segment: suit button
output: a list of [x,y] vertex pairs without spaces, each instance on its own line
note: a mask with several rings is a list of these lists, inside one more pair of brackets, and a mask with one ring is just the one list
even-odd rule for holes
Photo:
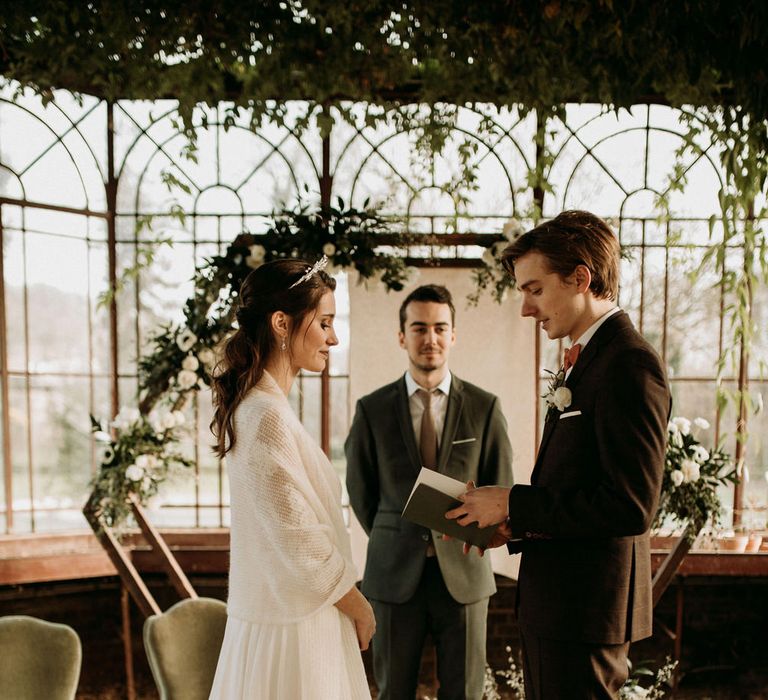
[[424,533],[426,534],[422,534],[422,539],[425,541],[429,541],[429,538],[430,540],[429,534]]
[[525,532],[525,537],[528,538],[533,538],[534,536],[534,534],[532,532],[528,531]]

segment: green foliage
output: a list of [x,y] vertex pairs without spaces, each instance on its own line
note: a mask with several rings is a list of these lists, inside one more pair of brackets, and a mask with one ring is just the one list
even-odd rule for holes
[[668,519],[680,526],[688,524],[685,535],[692,541],[707,522],[717,523],[721,513],[721,504],[717,491],[719,487],[738,482],[736,471],[729,456],[717,447],[711,450],[704,449],[695,434],[710,427],[707,421],[697,417],[693,422],[681,417],[672,419],[668,427],[668,438],[660,504],[654,522],[654,527],[661,527]]
[[91,482],[92,490],[90,498],[94,513],[104,525],[114,528],[120,534],[131,514],[130,496],[134,494],[143,505],[156,494],[160,485],[174,468],[190,468],[193,462],[173,447],[178,439],[177,428],[186,421],[182,412],[169,410],[143,415],[134,409],[123,409],[110,426],[115,436],[103,430],[101,424],[91,415],[92,429],[98,442],[102,445],[101,463],[100,468]]
[[[675,669],[679,663],[667,657],[664,665],[654,672],[647,666],[648,662],[644,662],[641,666],[633,666],[630,662],[630,673],[624,685],[619,689],[618,700],[659,700],[665,696]],[[508,668],[494,672],[487,664],[485,670],[483,697],[487,700],[501,700],[502,696],[499,689],[497,677],[504,679],[505,693],[503,697],[510,697],[516,700],[525,700],[525,693],[524,676],[521,666],[516,663],[510,647],[505,647],[508,654]]]
[[266,118],[278,125],[286,118],[287,100],[308,100],[311,112],[346,99],[376,105],[489,102],[543,109],[569,102],[590,102],[626,106],[654,97],[675,106],[737,104],[759,120],[768,116],[768,75],[766,68],[768,7],[761,1],[690,0],[682,4],[658,1],[627,3],[588,0],[458,3],[440,0],[402,2],[317,0],[251,3],[234,2],[200,3],[143,0],[127,3],[96,1],[84,5],[57,0],[33,2],[20,1],[4,5],[0,19],[0,74],[51,99],[55,87],[112,99],[176,98],[187,127],[195,104],[229,102],[232,115],[244,107],[253,109],[254,126]]
[[[190,461],[179,452],[177,428],[185,422],[181,410],[191,393],[210,383],[210,375],[216,363],[216,349],[232,330],[238,293],[244,279],[252,270],[273,259],[292,257],[314,262],[325,254],[329,258],[332,268],[357,270],[362,280],[378,279],[389,290],[401,290],[410,273],[402,258],[392,253],[407,242],[407,237],[392,230],[392,224],[371,213],[352,209],[342,210],[343,202],[339,201],[339,208],[332,207],[312,212],[305,210],[279,212],[266,233],[257,236],[247,232],[238,236],[222,254],[209,258],[196,270],[193,295],[184,303],[184,324],[163,326],[150,339],[151,351],[138,360],[140,409],[123,409],[111,426],[111,435],[92,417],[92,429],[105,447],[99,470],[92,481],[90,504],[103,523],[117,529],[124,527],[131,510],[129,496],[134,495],[143,504],[154,495],[173,466],[190,466]],[[391,247],[389,255],[377,249],[384,240]]]

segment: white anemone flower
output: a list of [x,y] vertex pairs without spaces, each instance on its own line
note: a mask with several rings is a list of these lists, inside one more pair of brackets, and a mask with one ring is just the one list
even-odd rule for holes
[[182,369],[177,376],[177,383],[182,390],[188,390],[195,386],[198,378],[196,373],[190,370]]
[[177,346],[184,352],[188,352],[194,346],[198,339],[196,335],[189,329],[185,329],[177,336]]

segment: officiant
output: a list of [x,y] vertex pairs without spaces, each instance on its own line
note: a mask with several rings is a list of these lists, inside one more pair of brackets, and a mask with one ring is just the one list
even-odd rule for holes
[[433,639],[437,654],[437,671],[440,700],[481,700],[486,656],[486,622],[489,598],[496,590],[489,557],[464,557],[460,541],[443,541],[438,534],[401,518],[401,514],[422,465],[464,482],[473,481],[477,484],[512,484],[511,448],[497,397],[451,374],[447,362],[456,340],[455,309],[449,290],[439,285],[423,285],[409,294],[400,306],[398,342],[408,357],[408,369],[402,377],[358,400],[352,427],[345,443],[348,488],[351,506],[369,537],[366,565],[361,588],[374,607],[377,629],[373,642],[373,665],[380,700],[404,700],[415,697],[422,650],[428,633]]

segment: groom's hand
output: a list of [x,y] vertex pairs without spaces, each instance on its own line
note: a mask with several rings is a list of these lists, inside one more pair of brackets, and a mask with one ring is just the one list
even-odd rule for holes
[[468,490],[459,499],[463,504],[445,513],[445,518],[454,519],[462,526],[466,526],[476,521],[480,528],[501,523],[506,520],[508,513],[508,501],[510,489],[506,487],[491,486],[472,488],[468,486]]
[[[512,537],[512,532],[506,519],[498,525],[496,530],[485,548],[477,547],[479,556],[484,556],[485,551],[502,546],[507,544]],[[466,556],[471,551],[472,547],[470,544],[465,542],[463,545],[463,552]]]

